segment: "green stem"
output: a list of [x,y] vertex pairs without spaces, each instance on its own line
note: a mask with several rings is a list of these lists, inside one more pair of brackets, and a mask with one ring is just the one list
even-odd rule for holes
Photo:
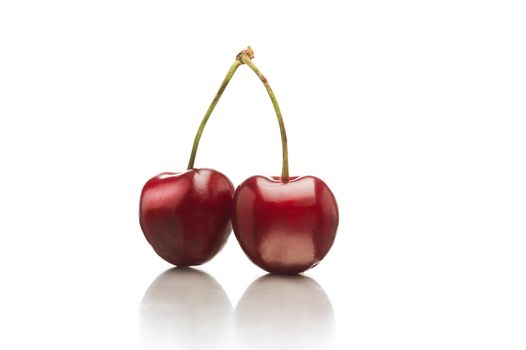
[[194,164],[197,151],[202,134],[208,120],[218,102],[227,86],[237,69],[242,63],[239,59],[236,58],[236,61],[233,63],[223,81],[210,105],[203,118],[194,139],[193,145],[190,157],[187,168],[189,170],[194,168]]
[[284,182],[288,182],[289,178],[288,155],[287,139],[286,132],[281,112],[276,97],[265,76],[261,72],[254,64],[251,59],[246,53],[241,53],[238,57],[243,63],[250,67],[255,74],[259,77],[266,89],[272,102],[278,121],[281,136],[282,146],[282,171],[281,180]]

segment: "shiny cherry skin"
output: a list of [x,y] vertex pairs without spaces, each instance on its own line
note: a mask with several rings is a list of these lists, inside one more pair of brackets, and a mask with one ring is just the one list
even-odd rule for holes
[[231,224],[230,219],[232,211],[234,188],[231,182],[226,176],[215,170],[209,169],[194,169],[181,173],[162,173],[150,179],[144,186],[141,194],[139,216],[141,228],[147,240],[159,256],[165,260],[177,266],[189,266],[203,264],[215,256],[223,247],[231,230]]
[[232,219],[234,232],[244,252],[257,265],[270,273],[291,274],[300,273],[318,264],[328,252],[334,241],[339,219],[337,203],[333,193],[323,181],[313,176],[291,177],[288,182],[282,182],[279,177],[270,178],[261,176],[253,176],[244,181],[237,189],[234,196],[234,207]]

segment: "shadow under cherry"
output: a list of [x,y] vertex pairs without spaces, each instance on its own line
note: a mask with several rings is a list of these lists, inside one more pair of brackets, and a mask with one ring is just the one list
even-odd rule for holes
[[290,276],[284,276],[268,274],[255,280],[246,290],[237,305],[234,315],[234,327],[239,348],[262,349],[327,349],[331,347],[333,337],[334,321],[334,315],[332,305],[327,295],[321,286],[313,279],[302,275]]
[[140,306],[140,331],[146,349],[225,349],[229,348],[232,313],[232,306],[223,288],[213,277],[206,273],[192,268],[173,268],[164,272],[155,279],[146,291]]

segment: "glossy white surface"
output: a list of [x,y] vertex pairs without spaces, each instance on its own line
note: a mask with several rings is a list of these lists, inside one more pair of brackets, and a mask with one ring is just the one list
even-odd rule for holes
[[[199,2],[99,0],[84,2],[52,1],[0,1],[0,349],[173,349],[250,348],[399,349],[526,349],[526,102],[525,5],[520,1],[466,1],[264,2],[219,1]],[[179,278],[162,275],[170,266],[154,254],[142,235],[138,221],[138,201],[143,182],[162,171],[184,172],[197,126],[236,53],[249,43],[255,49],[255,61],[269,80],[280,102],[288,132],[291,175],[314,175],[324,180],[338,199],[341,223],[333,249],[321,264],[304,275],[310,279],[259,281],[265,273],[250,263],[231,235],[223,251],[197,273]],[[204,132],[195,166],[214,168],[229,176],[235,186],[251,175],[280,175],[281,149],[278,126],[265,89],[246,67],[240,67]]]

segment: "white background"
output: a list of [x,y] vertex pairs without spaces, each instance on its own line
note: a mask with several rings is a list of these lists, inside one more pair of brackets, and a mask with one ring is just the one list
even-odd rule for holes
[[[269,1],[261,2],[239,1],[1,1],[0,15],[0,349],[161,349],[238,348],[439,349],[524,349],[526,345],[526,12],[522,1]],[[156,256],[143,237],[138,222],[138,198],[144,181],[162,171],[184,171],[197,125],[236,54],[248,44],[255,48],[255,62],[266,74],[280,102],[288,131],[291,175],[317,175],[331,187],[339,203],[341,219],[335,245],[325,260],[302,278],[284,280],[269,278],[250,285],[265,272],[249,263],[232,235],[218,257],[198,269],[207,273],[169,274],[151,283],[171,266]],[[279,131],[271,105],[262,85],[248,68],[241,66],[206,128],[195,166],[215,168],[228,175],[235,185],[253,174],[279,175],[281,162]]]

